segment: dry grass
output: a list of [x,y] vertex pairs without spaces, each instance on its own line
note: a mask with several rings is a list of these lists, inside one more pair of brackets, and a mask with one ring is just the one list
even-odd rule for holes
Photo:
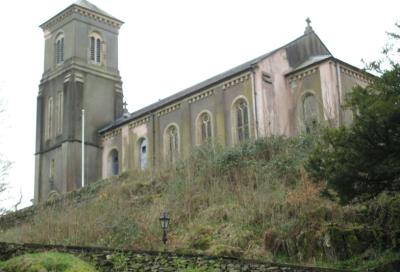
[[319,196],[324,184],[311,183],[301,167],[313,140],[304,138],[292,139],[272,138],[251,143],[235,148],[228,149],[206,147],[194,151],[191,158],[180,163],[176,168],[156,173],[144,172],[126,173],[96,191],[97,197],[77,205],[72,199],[63,204],[43,209],[31,222],[9,230],[0,234],[0,239],[4,241],[116,247],[151,250],[158,250],[163,248],[158,218],[162,210],[169,210],[172,220],[170,226],[168,246],[169,250],[243,256],[271,259],[276,248],[275,240],[298,236],[305,229],[313,229],[317,233],[321,231],[326,223],[342,222],[342,207]]

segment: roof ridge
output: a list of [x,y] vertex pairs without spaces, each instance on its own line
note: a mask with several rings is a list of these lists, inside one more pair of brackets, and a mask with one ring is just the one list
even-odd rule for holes
[[77,0],[74,4],[90,10],[103,15],[113,18],[115,18],[115,17],[103,10],[98,7],[92,3],[86,0]]
[[104,127],[99,130],[100,133],[103,133],[113,128],[114,127],[119,126],[152,111],[157,108],[170,104],[176,101],[199,91],[203,90],[212,85],[250,69],[256,64],[280,50],[285,48],[306,37],[306,36],[314,34],[319,40],[329,53],[332,56],[327,48],[322,42],[315,32],[312,29],[306,33],[305,33],[293,40],[286,44],[260,56],[243,63],[216,75],[208,78],[200,82],[182,90],[174,93],[156,102],[152,103],[133,112],[129,113],[129,117],[125,118],[121,118]]
[[96,15],[101,16],[107,17],[112,20],[110,21],[116,22],[118,26],[122,25],[124,22],[108,13],[99,8],[95,5],[86,0],[79,0],[63,9],[55,15],[50,18],[40,25],[38,27],[43,28],[51,22],[56,18],[68,11],[72,9],[73,11],[73,7],[78,7],[79,9],[83,9],[93,13],[96,13]]

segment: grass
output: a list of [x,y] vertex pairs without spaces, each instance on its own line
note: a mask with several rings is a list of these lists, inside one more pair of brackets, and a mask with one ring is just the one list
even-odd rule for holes
[[43,272],[47,271],[68,272],[94,272],[96,271],[94,267],[86,263],[78,258],[68,254],[59,253],[55,252],[45,252],[43,253],[25,254],[0,263],[0,270],[6,272]]
[[[352,228],[360,228],[373,225],[374,214],[361,215],[365,205],[355,205],[341,206],[335,201],[320,196],[325,189],[324,183],[312,183],[304,170],[303,165],[316,140],[310,135],[305,137],[290,138],[276,137],[254,141],[232,148],[204,146],[193,151],[189,158],[178,163],[174,169],[163,169],[156,172],[140,172],[124,173],[118,177],[92,184],[83,190],[88,196],[84,202],[76,203],[73,198],[68,198],[56,205],[44,205],[32,221],[0,233],[1,241],[115,247],[144,250],[164,250],[158,218],[163,210],[169,211],[171,218],[167,250],[190,253],[204,253],[214,255],[225,255],[274,261],[284,260],[290,262],[309,264],[323,263],[328,266],[335,266],[337,260],[360,254],[358,248],[339,253],[342,236],[352,243],[355,238]],[[393,202],[390,197],[377,207],[384,210],[388,203]],[[392,220],[393,230],[397,230],[399,224]],[[342,229],[348,231],[341,234]],[[368,248],[373,244],[364,246]]]
[[[357,256],[346,261],[338,262],[335,266],[336,268],[341,269],[356,268],[355,271],[361,271],[359,272],[371,270],[375,268],[380,268],[379,272],[380,271],[398,271],[400,264],[400,252],[386,251],[382,252],[367,252],[374,256],[368,256],[365,253],[364,256]],[[398,267],[391,267],[390,265],[396,262]]]

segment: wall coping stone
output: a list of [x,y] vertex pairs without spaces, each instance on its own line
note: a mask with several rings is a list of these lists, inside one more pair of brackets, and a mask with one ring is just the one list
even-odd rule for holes
[[[242,267],[254,265],[259,266],[264,266],[270,268],[275,268],[279,270],[272,270],[275,271],[292,271],[323,272],[346,272],[351,270],[341,270],[329,268],[325,268],[310,266],[304,266],[292,264],[285,264],[281,263],[267,262],[260,260],[243,259],[235,257],[221,256],[213,256],[202,254],[192,254],[178,253],[167,251],[149,251],[131,250],[119,248],[96,247],[80,246],[53,245],[45,244],[39,244],[29,243],[23,244],[0,242],[0,260],[6,260],[12,257],[27,253],[41,252],[46,251],[56,251],[78,255],[89,256],[92,254],[102,254],[105,260],[102,262],[107,261],[109,256],[115,253],[121,253],[125,255],[145,257],[143,256],[155,257],[162,256],[168,259],[179,258],[196,261],[200,260],[209,261],[217,261],[229,267],[236,266]],[[154,259],[155,264],[158,259]]]

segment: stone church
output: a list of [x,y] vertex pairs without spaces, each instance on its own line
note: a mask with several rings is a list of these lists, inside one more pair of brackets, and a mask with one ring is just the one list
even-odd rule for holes
[[82,108],[85,110],[84,153],[85,184],[126,171],[152,169],[169,166],[189,153],[192,147],[207,143],[217,143],[227,146],[232,146],[248,140],[273,135],[291,136],[312,130],[317,123],[328,123],[334,126],[344,125],[352,120],[351,112],[341,109],[345,95],[354,85],[368,85],[368,80],[359,69],[335,58],[313,30],[308,19],[304,34],[279,48],[233,68],[132,113],[128,113],[124,108],[122,83],[118,68],[118,34],[123,22],[85,0],[80,0],[66,8],[42,24],[45,41],[44,71],[40,82],[37,100],[37,120],[35,166],[35,203],[46,200],[49,196],[67,192],[81,187]]

